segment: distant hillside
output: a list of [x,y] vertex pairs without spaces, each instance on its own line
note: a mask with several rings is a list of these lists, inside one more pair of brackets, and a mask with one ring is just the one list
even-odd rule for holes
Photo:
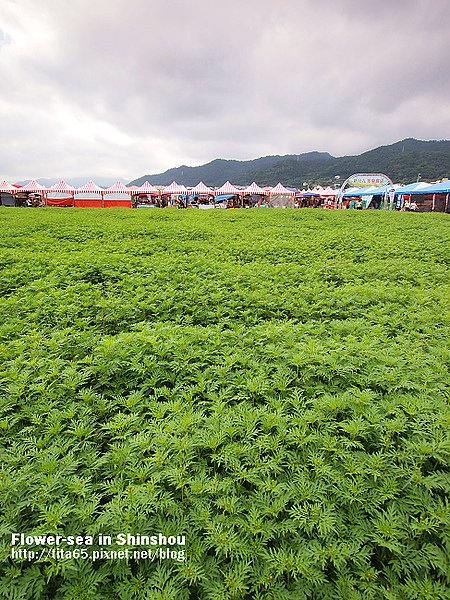
[[423,141],[410,138],[386,146],[382,146],[355,156],[334,157],[324,152],[311,152],[298,155],[276,156],[269,156],[247,161],[217,159],[207,164],[196,167],[181,166],[162,173],[145,175],[129,183],[137,186],[148,180],[155,185],[168,185],[173,181],[189,186],[194,186],[200,181],[211,186],[220,186],[227,180],[238,185],[246,185],[254,181],[261,185],[276,185],[280,180],[283,184],[301,187],[305,181],[310,184],[330,184],[337,175],[342,180],[357,172],[381,172],[387,174],[395,183],[409,183],[417,180],[419,176],[423,180],[435,180],[450,176],[450,140],[432,141]]

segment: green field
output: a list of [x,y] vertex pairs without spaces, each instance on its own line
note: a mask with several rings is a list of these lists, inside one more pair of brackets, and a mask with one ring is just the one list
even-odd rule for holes
[[[443,599],[450,598],[450,548],[449,271],[449,215],[361,211],[285,210],[145,210],[9,209],[0,209],[1,278],[0,361],[0,509],[1,547],[0,598],[11,600],[54,599],[75,600],[269,600]],[[129,558],[12,557],[12,533],[93,536],[87,552],[99,552],[98,535],[185,535],[184,558]],[[149,549],[139,544],[107,547],[107,551]]]

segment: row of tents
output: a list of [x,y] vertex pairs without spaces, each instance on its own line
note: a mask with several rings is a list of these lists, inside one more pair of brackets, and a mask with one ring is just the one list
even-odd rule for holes
[[[274,206],[294,206],[295,197],[300,192],[294,188],[288,188],[279,183],[274,187],[261,187],[255,182],[246,187],[236,187],[228,181],[218,188],[207,187],[202,181],[190,189],[174,181],[168,186],[157,187],[146,181],[140,186],[133,185],[125,186],[122,182],[118,181],[108,188],[102,188],[90,180],[83,186],[76,188],[62,180],[50,187],[46,187],[33,180],[22,187],[10,184],[6,181],[0,182],[0,193],[11,195],[5,202],[2,197],[2,204],[8,203],[14,206],[26,205],[31,206],[45,205],[54,206],[99,207],[125,207],[140,206],[140,198],[174,198],[184,199],[183,206],[188,206],[187,198],[198,197],[207,202],[211,200],[215,203],[234,197],[237,205],[244,205],[243,197],[271,197]],[[160,203],[158,199],[158,206],[168,206],[166,201]],[[329,192],[335,194],[334,190],[329,187]],[[325,192],[324,188],[320,188],[320,192]],[[40,201],[34,200],[35,195]],[[316,193],[308,189],[311,194]],[[250,204],[255,205],[255,201]]]
[[[140,193],[156,195],[175,194],[216,195],[233,194],[247,195],[251,194],[272,195],[282,194],[287,195],[312,195],[328,197],[339,196],[340,190],[329,187],[325,188],[318,186],[312,189],[300,190],[279,183],[274,187],[261,187],[255,182],[246,187],[236,187],[228,181],[218,188],[207,187],[202,181],[190,189],[173,181],[169,186],[157,187],[146,181],[140,186],[127,186],[119,181],[107,188],[102,188],[90,180],[83,186],[76,188],[62,180],[50,187],[41,186],[35,179],[22,186],[2,181],[0,185],[0,192],[7,193],[26,192],[42,194],[56,193],[75,194],[122,194],[133,195]],[[421,194],[450,193],[450,180],[446,180],[439,183],[433,184],[418,182],[406,185],[375,187],[350,188],[344,191],[343,197],[352,197],[386,193],[393,188],[396,194]]]
[[255,182],[244,188],[238,188],[228,181],[217,189],[210,188],[202,182],[191,188],[181,185],[174,181],[169,186],[157,187],[146,181],[141,186],[125,186],[122,182],[118,181],[109,188],[102,188],[90,180],[84,186],[76,188],[61,180],[56,184],[50,187],[41,186],[37,181],[33,180],[22,187],[10,184],[6,181],[0,182],[0,192],[9,193],[25,192],[46,195],[54,193],[62,193],[71,195],[88,194],[100,195],[119,194],[134,195],[138,194],[161,195],[179,195],[184,194],[207,195],[239,194],[244,195],[254,194],[269,195],[283,194],[288,195],[295,195],[298,190],[294,188],[287,188],[280,183],[276,186],[262,188]]
[[[325,188],[318,186],[312,189],[300,190],[279,183],[274,187],[261,187],[255,182],[246,187],[237,187],[228,181],[218,188],[207,187],[202,181],[190,189],[174,181],[168,186],[157,187],[146,181],[140,186],[127,186],[119,181],[106,189],[99,186],[90,180],[83,186],[76,188],[62,180],[50,187],[46,187],[33,180],[22,186],[2,181],[0,185],[0,198],[8,194],[12,199],[36,195],[43,199],[44,204],[59,206],[99,207],[122,206],[131,207],[139,196],[197,196],[214,198],[233,195],[240,197],[255,196],[289,199],[289,205],[293,205],[294,199],[325,199],[335,207],[347,205],[349,200],[360,197],[368,206],[373,198],[384,197],[386,207],[388,198],[391,209],[395,202],[411,196],[429,198],[430,210],[443,210],[448,213],[449,206],[450,180],[434,184],[418,182],[407,185],[389,185],[381,187],[369,186],[342,190],[329,187]],[[436,197],[440,200],[436,204]]]
[[376,187],[348,188],[343,195],[345,197],[361,197],[371,195],[380,195],[391,192],[392,190],[395,195],[417,195],[440,194],[450,194],[450,180],[446,180],[439,183],[431,184],[423,182],[418,182],[406,185],[399,185]]
[[443,212],[450,213],[450,205],[449,201],[450,193],[450,180],[445,180],[438,183],[432,184],[424,182],[417,182],[406,185],[387,185],[380,187],[373,187],[367,186],[359,188],[349,188],[342,193],[339,198],[339,204],[347,206],[351,205],[352,201],[358,200],[362,202],[363,207],[379,207],[382,202],[385,208],[393,208],[402,210],[408,202],[412,202],[417,206],[419,211]]

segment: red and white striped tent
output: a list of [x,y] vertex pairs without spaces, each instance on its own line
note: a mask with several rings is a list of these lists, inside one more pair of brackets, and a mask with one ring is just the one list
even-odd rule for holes
[[251,185],[246,188],[241,192],[245,195],[250,194],[254,194],[267,195],[267,192],[262,188],[255,183],[257,182],[253,182]]
[[213,190],[205,185],[203,182],[199,182],[195,187],[189,191],[193,194],[212,194]]
[[49,190],[49,192],[53,192],[64,193],[72,194],[75,192],[75,188],[62,179],[61,180],[52,186]]
[[75,188],[67,183],[66,181],[62,179],[49,188],[47,196],[46,203],[49,206],[74,206],[74,200]]
[[270,193],[271,197],[273,195],[295,195],[295,191],[292,191],[283,186],[280,181],[275,187],[271,188]]
[[141,186],[132,186],[132,190],[134,193],[138,193],[154,195],[159,195],[159,190],[154,186],[146,180]]
[[76,189],[75,192],[77,194],[86,193],[90,193],[102,195],[105,191],[105,190],[96,185],[92,180],[89,180],[85,185]]
[[117,181],[115,184],[104,190],[103,194],[125,194],[129,195],[133,192],[121,182]]
[[9,193],[11,194],[16,191],[17,191],[18,188],[16,188],[5,180],[3,180],[0,184],[0,194],[1,192],[5,193]]
[[238,194],[242,193],[242,192],[228,181],[222,185],[219,189],[215,190],[215,195]]
[[42,194],[48,191],[48,188],[45,187],[41,185],[36,181],[32,180],[20,189],[21,193],[23,190],[24,192],[37,193]]
[[165,187],[162,191],[163,194],[184,194],[188,191],[186,187],[184,185],[180,185],[173,181],[169,186]]

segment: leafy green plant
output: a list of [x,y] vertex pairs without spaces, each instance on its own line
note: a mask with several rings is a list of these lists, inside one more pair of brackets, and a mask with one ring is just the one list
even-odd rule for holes
[[[346,211],[124,211],[66,210],[20,211],[1,209],[0,399],[1,599],[56,598],[216,600],[246,599],[447,599],[450,590],[449,435],[449,388],[448,239],[446,215]],[[48,557],[38,562],[11,557],[11,533],[75,535],[161,534],[186,536],[185,560],[89,560]]]

